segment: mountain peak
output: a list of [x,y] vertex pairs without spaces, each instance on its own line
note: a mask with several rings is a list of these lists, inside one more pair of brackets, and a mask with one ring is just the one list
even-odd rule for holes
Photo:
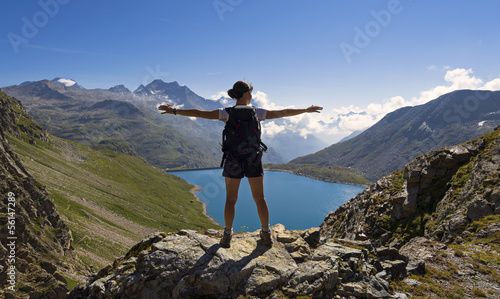
[[182,94],[186,94],[189,92],[193,93],[190,89],[185,86],[180,86],[177,81],[170,82],[166,82],[160,79],[157,79],[145,86],[142,84],[133,92],[137,94],[158,95],[162,96],[166,95],[170,96],[176,94],[180,97]]
[[80,89],[85,89],[80,85],[76,82],[76,81],[72,79],[68,79],[57,77],[52,80],[52,82],[55,82],[67,86],[65,87],[70,87]]
[[187,89],[187,87],[183,86],[181,87],[178,83],[177,81],[170,82],[166,82],[160,79],[156,79],[144,87],[150,94],[165,94],[181,90],[182,88]]
[[131,93],[131,91],[123,85],[117,85],[115,86],[108,89],[108,90],[112,92],[119,93]]
[[160,79],[156,79],[154,80],[149,84],[148,85],[148,86],[153,84],[154,85],[159,84],[175,86],[180,86],[177,81],[167,82],[164,81]]

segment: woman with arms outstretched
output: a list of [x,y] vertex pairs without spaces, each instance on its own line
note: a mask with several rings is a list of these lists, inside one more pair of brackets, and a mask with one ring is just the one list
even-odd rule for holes
[[[226,200],[224,213],[225,225],[224,233],[220,243],[222,247],[229,248],[232,235],[232,228],[235,212],[235,208],[241,179],[246,176],[248,179],[253,198],[257,206],[258,213],[262,227],[260,236],[266,246],[272,246],[271,232],[269,226],[269,212],[266,200],[264,195],[262,158],[262,149],[261,145],[254,142],[255,148],[255,152],[244,151],[240,145],[237,150],[226,150],[223,145],[224,156],[223,161],[223,176],[225,177],[226,193]],[[162,111],[162,114],[171,114],[210,119],[219,120],[226,122],[226,129],[233,122],[238,129],[244,121],[250,119],[244,115],[254,115],[258,121],[298,115],[304,113],[319,112],[324,108],[317,106],[313,106],[303,109],[294,109],[268,110],[261,108],[257,108],[250,106],[252,95],[253,86],[244,81],[239,81],[234,84],[232,89],[228,90],[228,94],[232,99],[236,100],[236,105],[231,108],[223,108],[215,110],[183,109],[177,109],[170,105],[161,105],[158,109]],[[257,138],[260,142],[260,126],[259,130],[253,129],[258,136]]]

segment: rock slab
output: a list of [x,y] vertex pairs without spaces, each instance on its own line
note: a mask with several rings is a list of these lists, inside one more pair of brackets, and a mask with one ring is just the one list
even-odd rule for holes
[[[234,235],[230,249],[222,248],[219,244],[219,238],[213,231],[203,234],[188,230],[184,230],[174,234],[157,233],[149,236],[133,247],[126,255],[76,287],[69,294],[69,298],[192,298],[198,296],[208,296],[216,298],[236,298],[240,295],[261,298],[291,298],[300,296],[321,297],[338,295],[359,298],[396,298],[396,294],[390,294],[389,281],[394,278],[402,279],[406,273],[406,258],[395,252],[396,259],[390,256],[378,258],[372,248],[363,248],[364,243],[354,244],[352,240],[343,244],[339,241],[306,242],[312,231],[289,231],[282,225],[273,226],[273,235],[274,243],[272,247],[265,246],[260,239],[258,231]],[[399,273],[402,264],[404,270]]]

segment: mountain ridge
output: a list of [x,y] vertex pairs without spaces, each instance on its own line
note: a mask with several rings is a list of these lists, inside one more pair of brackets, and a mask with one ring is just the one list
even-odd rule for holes
[[[77,89],[47,80],[41,80],[21,86],[11,86],[4,88],[7,93],[21,100],[30,114],[52,134],[56,136],[93,146],[99,149],[107,147],[112,150],[125,149],[124,153],[135,153],[153,165],[163,168],[195,168],[214,167],[219,165],[222,154],[220,150],[221,134],[224,123],[211,120],[200,119],[192,120],[188,118],[169,115],[159,115],[157,105],[167,103],[183,108],[216,109],[223,107],[220,101],[216,101],[204,99],[185,86],[180,86],[176,81],[169,83],[157,80],[132,92],[122,86],[115,86],[110,89]],[[269,150],[264,157],[264,163],[283,163],[302,155],[313,152],[325,146],[321,141],[313,136],[307,139],[296,139],[298,132],[294,135],[284,135],[266,139]],[[89,107],[105,101],[115,101],[112,105],[119,113],[110,114],[110,109],[90,111]],[[136,115],[136,124],[129,117],[131,111],[139,109],[142,114],[142,119]],[[167,151],[172,155],[166,156]],[[285,152],[283,148],[290,149]]]
[[441,96],[434,100],[419,106],[401,108],[388,114],[378,122],[355,137],[340,143],[335,144],[316,153],[295,159],[290,162],[299,164],[336,165],[353,168],[362,172],[368,179],[375,180],[396,170],[401,168],[416,156],[432,149],[459,143],[475,138],[492,130],[500,124],[500,91],[487,91],[459,90]]
[[[20,99],[37,121],[49,130],[53,135],[99,148],[107,147],[113,150],[124,148],[126,153],[136,153],[151,164],[162,168],[183,167],[202,167],[214,165],[219,163],[219,147],[214,137],[200,125],[188,119],[177,119],[176,124],[161,115],[152,108],[142,107],[141,102],[134,98],[134,94],[118,93],[100,89],[92,90],[84,90],[76,89],[46,80],[42,80],[22,87],[14,86],[4,88],[5,91]],[[193,135],[201,139],[191,138]]]
[[0,202],[1,220],[0,238],[7,241],[0,244],[0,253],[4,258],[0,262],[0,294],[7,298],[20,298],[21,294],[29,294],[40,297],[55,298],[65,297],[68,287],[68,282],[73,271],[84,271],[82,263],[77,259],[74,250],[71,232],[51,200],[47,191],[30,173],[25,167],[8,140],[9,134],[24,140],[29,144],[36,144],[36,140],[42,142],[48,138],[47,132],[37,124],[31,124],[32,119],[17,100],[8,96],[0,90],[0,162],[0,190],[5,199]]

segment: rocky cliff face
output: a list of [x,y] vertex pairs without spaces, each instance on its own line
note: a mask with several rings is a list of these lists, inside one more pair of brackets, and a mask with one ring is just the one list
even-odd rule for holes
[[[350,201],[329,214],[321,225],[320,231],[323,238],[344,238],[352,240],[369,240],[375,246],[388,246],[392,248],[400,248],[400,252],[409,258],[410,263],[424,263],[431,273],[436,274],[433,279],[443,285],[447,284],[451,293],[423,292],[427,296],[441,298],[467,295],[473,297],[499,296],[500,283],[498,267],[500,263],[500,215],[500,126],[493,131],[479,138],[459,145],[440,149],[418,156],[403,169],[381,179]],[[417,285],[413,285],[414,295],[422,295],[421,281],[416,281]]]
[[69,230],[62,220],[44,188],[28,173],[17,156],[12,151],[7,140],[6,132],[34,143],[47,137],[47,133],[42,127],[37,127],[27,120],[32,120],[18,101],[6,96],[0,89],[0,119],[1,123],[0,134],[0,193],[3,199],[0,203],[1,219],[0,237],[1,241],[0,250],[0,297],[9,298],[64,298],[67,291],[67,283],[61,273],[73,268],[67,262],[73,259],[71,246],[72,238]]
[[0,88],[0,128],[4,133],[8,133],[19,139],[23,139],[32,144],[36,144],[36,140],[47,141],[48,139],[48,132],[34,120],[32,116],[28,114],[20,102],[14,98],[7,96]]
[[[113,265],[103,269],[97,274],[71,291],[68,298],[201,298],[206,295],[210,298],[293,298],[304,296],[327,298],[352,296],[366,298],[396,298],[397,294],[390,289],[388,281],[400,279],[407,274],[407,260],[394,249],[384,248],[374,249],[369,242],[362,242],[343,240],[320,242],[318,228],[305,231],[290,231],[280,224],[273,228],[274,243],[272,247],[267,247],[261,243],[258,232],[238,234],[233,237],[231,249],[221,248],[219,244],[220,232],[211,230],[203,234],[185,230],[174,234],[159,233],[151,235],[136,245],[122,258],[115,261]],[[411,271],[419,271],[414,267]]]
[[381,244],[404,244],[413,237],[422,236],[448,243],[466,236],[472,223],[487,216],[500,214],[499,162],[500,158],[500,127],[490,133],[466,143],[451,147],[439,149],[419,156],[403,169],[381,179],[350,201],[329,214],[321,225],[321,233],[324,238],[341,237],[355,240],[369,238]]

